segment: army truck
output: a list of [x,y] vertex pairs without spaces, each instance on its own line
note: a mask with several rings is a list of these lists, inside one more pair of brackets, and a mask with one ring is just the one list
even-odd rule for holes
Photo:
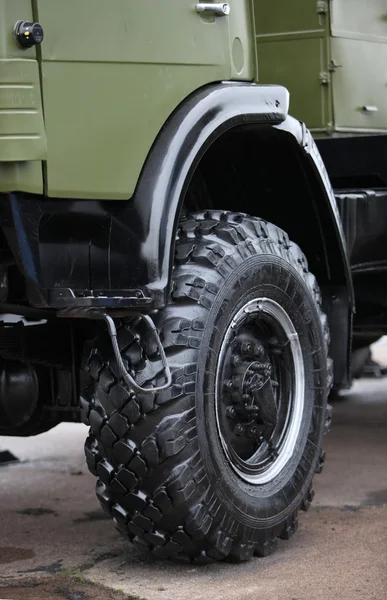
[[186,0],[120,0],[112,4],[103,0],[0,0],[0,290],[2,314],[19,315],[12,323],[3,318],[0,340],[1,369],[0,434],[31,437],[64,421],[82,421],[91,427],[85,445],[87,465],[96,478],[97,496],[121,533],[158,557],[242,561],[273,552],[278,538],[287,539],[296,531],[299,510],[307,510],[313,498],[312,478],[323,466],[322,438],[330,423],[329,390],[349,386],[352,338],[364,346],[386,331],[386,83],[383,78],[387,28],[384,2],[351,3],[347,0],[263,0],[197,3]]

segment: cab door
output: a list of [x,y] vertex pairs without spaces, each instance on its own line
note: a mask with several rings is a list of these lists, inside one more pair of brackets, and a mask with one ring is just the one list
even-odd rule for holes
[[145,158],[157,134],[176,106],[194,90],[210,82],[231,79],[231,65],[228,16],[220,18],[207,14],[200,15],[191,0],[36,0],[39,17],[45,32],[45,39],[41,49],[43,92],[48,145],[47,193],[55,197],[102,198],[126,199],[132,195]]
[[333,97],[336,130],[367,132],[387,131],[387,0],[370,0],[366,2],[357,2],[353,0],[335,0],[331,3],[331,42]]

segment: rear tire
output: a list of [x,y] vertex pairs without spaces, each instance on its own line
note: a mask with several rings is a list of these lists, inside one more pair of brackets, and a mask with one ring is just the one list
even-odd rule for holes
[[[95,382],[83,399],[84,420],[91,426],[85,449],[89,468],[97,477],[97,495],[104,509],[111,515],[119,531],[161,557],[185,556],[202,561],[227,559],[244,562],[254,555],[265,556],[274,550],[278,538],[288,539],[296,530],[298,509],[307,510],[313,497],[312,480],[314,473],[321,471],[324,455],[321,449],[322,437],[328,425],[327,397],[331,381],[331,363],[327,355],[329,335],[316,280],[308,271],[306,258],[281,229],[261,220],[239,214],[211,211],[189,215],[181,221],[178,233],[171,299],[167,307],[154,316],[174,376],[171,389],[155,395],[134,395],[117,378],[117,368],[106,331],[91,343],[85,354],[85,366]],[[139,384],[162,383],[160,362],[155,345],[142,328],[140,320],[133,318],[118,322],[118,339],[124,360]]]

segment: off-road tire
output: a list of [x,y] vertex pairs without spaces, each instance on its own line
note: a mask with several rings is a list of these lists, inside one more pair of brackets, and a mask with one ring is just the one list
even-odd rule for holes
[[[97,478],[97,495],[103,508],[111,515],[118,530],[132,541],[146,547],[159,557],[183,556],[202,561],[227,559],[244,562],[254,555],[265,556],[274,550],[278,538],[287,539],[296,531],[298,510],[307,510],[313,497],[312,480],[314,473],[321,471],[324,459],[321,443],[330,421],[330,410],[326,403],[332,377],[331,361],[328,357],[329,333],[318,286],[300,249],[288,239],[288,235],[272,224],[246,215],[217,211],[189,214],[180,223],[177,238],[172,292],[168,307],[154,315],[173,375],[173,383],[169,390],[153,395],[131,393],[117,377],[117,367],[107,333],[102,328],[85,349],[84,364],[94,383],[82,395],[83,420],[91,426],[85,449],[89,469]],[[307,398],[296,462],[266,486],[254,486],[240,480],[227,462],[211,423],[211,369],[215,364],[222,320],[227,319],[242,292],[247,294],[254,281],[286,300],[292,308],[303,346]],[[140,385],[162,384],[160,361],[154,341],[137,318],[117,320],[119,344],[124,361]]]

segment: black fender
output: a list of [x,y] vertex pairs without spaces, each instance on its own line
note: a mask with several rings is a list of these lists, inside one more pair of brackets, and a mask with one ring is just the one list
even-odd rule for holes
[[178,106],[163,127],[153,145],[145,162],[133,197],[127,201],[108,201],[44,198],[22,193],[0,194],[0,222],[10,248],[26,278],[29,301],[33,306],[57,308],[84,306],[98,306],[147,309],[159,308],[166,304],[170,290],[175,237],[184,196],[196,167],[207,149],[226,132],[244,125],[272,127],[293,137],[302,149],[304,158],[310,165],[318,185],[320,200],[328,207],[331,217],[331,234],[335,236],[339,253],[336,259],[351,307],[354,301],[351,277],[340,219],[330,182],[314,141],[304,125],[288,116],[289,94],[284,87],[228,82],[207,86],[195,92]]
[[175,237],[184,196],[194,169],[210,145],[225,132],[237,126],[251,124],[271,125],[276,129],[292,135],[302,149],[305,161],[309,163],[318,187],[319,201],[325,204],[329,212],[331,224],[330,235],[334,234],[338,253],[334,260],[339,264],[349,306],[354,308],[354,294],[350,267],[341,220],[333,190],[324,164],[311,134],[304,124],[288,115],[288,94],[284,87],[226,83],[221,85],[211,86],[195,94],[178,108],[157,139],[141,175],[134,198],[142,223],[147,225],[143,248],[143,256],[149,264],[153,264],[157,276],[149,285],[165,297],[165,290],[169,291]]

